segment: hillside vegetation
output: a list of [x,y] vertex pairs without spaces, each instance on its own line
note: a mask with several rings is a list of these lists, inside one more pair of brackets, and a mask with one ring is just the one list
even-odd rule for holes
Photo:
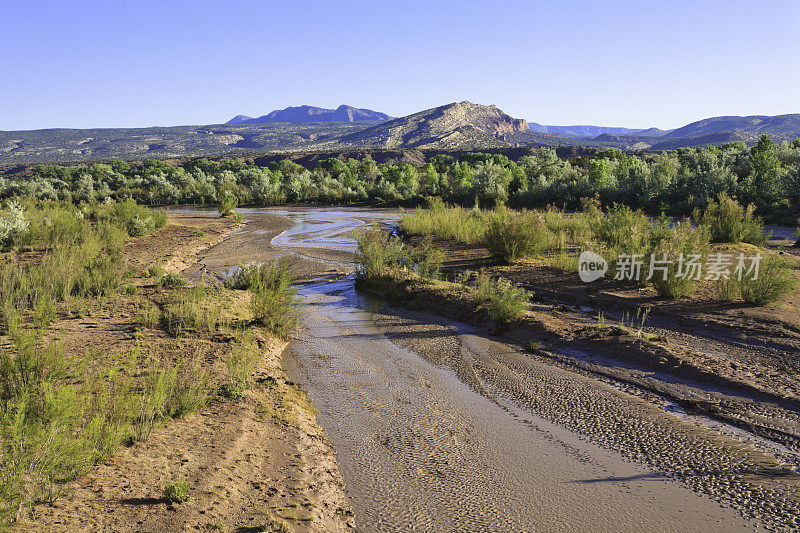
[[752,149],[741,143],[666,153],[634,155],[611,149],[580,157],[560,158],[551,147],[513,160],[501,154],[463,153],[456,157],[440,154],[427,158],[420,152],[420,163],[377,163],[367,155],[360,159],[320,159],[309,169],[286,159],[260,166],[235,160],[212,161],[199,159],[176,165],[150,159],[136,165],[123,162],[77,166],[39,165],[26,174],[8,174],[0,185],[0,199],[24,196],[41,200],[102,201],[131,198],[142,204],[216,204],[229,195],[240,205],[274,205],[289,202],[320,203],[416,203],[432,195],[463,205],[506,203],[517,207],[556,206],[577,210],[585,200],[597,197],[603,205],[624,204],[653,214],[688,215],[723,193],[744,205],[752,205],[756,212],[770,221],[794,224],[800,214],[800,142],[775,144],[765,136]]

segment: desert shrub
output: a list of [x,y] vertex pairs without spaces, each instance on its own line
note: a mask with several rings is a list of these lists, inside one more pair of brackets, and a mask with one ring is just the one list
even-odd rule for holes
[[166,225],[167,220],[165,212],[151,212],[148,208],[138,205],[134,199],[128,199],[120,202],[113,202],[101,208],[98,217],[101,219],[106,219],[126,229],[128,235],[134,237],[146,235]]
[[653,261],[647,267],[650,279],[659,296],[670,298],[680,298],[688,296],[693,293],[699,281],[700,272],[695,273],[690,271],[688,264],[689,258],[694,258],[697,264],[702,264],[708,252],[708,235],[704,228],[698,228],[686,221],[676,223],[670,227],[668,221],[662,220],[661,224],[657,223],[652,230],[651,241],[653,245],[649,257]]
[[376,223],[365,232],[356,236],[357,246],[356,258],[357,270],[357,275],[360,280],[368,282],[385,274],[389,268],[408,263],[408,255],[402,242],[398,239],[381,230]]
[[471,285],[474,299],[485,309],[498,326],[506,326],[522,317],[528,306],[529,294],[523,289],[516,286],[507,280],[499,278],[495,279],[484,273],[479,273]]
[[590,229],[594,238],[612,259],[622,254],[632,255],[639,254],[645,255],[649,249],[650,221],[642,212],[634,210],[627,206],[614,204],[605,214],[594,208],[585,213],[583,219]]
[[201,286],[178,292],[176,298],[164,307],[161,318],[166,330],[173,335],[180,335],[187,332],[214,331],[228,326],[230,321],[225,312],[224,307],[217,298],[209,298],[209,289]]
[[233,215],[238,204],[238,200],[237,197],[227,190],[221,197],[218,204],[218,211],[222,217],[227,217]]
[[525,257],[542,253],[554,247],[553,235],[546,226],[543,215],[536,213],[514,213],[498,208],[489,219],[484,237],[484,244],[495,257],[507,263],[513,263]]
[[427,209],[417,208],[413,213],[404,215],[400,220],[401,229],[406,233],[412,235],[431,235],[450,239],[469,244],[482,243],[486,229],[486,216],[478,209],[468,210],[455,206],[449,206],[437,197],[428,200]]
[[175,273],[167,273],[160,278],[158,284],[164,288],[178,288],[182,287],[186,285],[186,281],[179,275]]
[[429,239],[425,239],[412,253],[412,259],[416,266],[416,271],[419,276],[425,279],[438,279],[440,276],[440,269],[445,257],[444,250],[434,247]]
[[740,298],[741,294],[738,280],[730,278],[721,278],[716,280],[714,286],[714,294],[718,300],[731,302]]
[[231,350],[224,358],[227,374],[225,383],[221,386],[220,393],[224,396],[236,399],[241,398],[251,383],[253,374],[256,370],[260,359],[260,351],[247,333],[241,332],[236,342],[231,344]]
[[745,208],[724,193],[719,194],[717,201],[710,200],[706,209],[701,215],[695,211],[695,218],[708,228],[712,242],[725,243],[736,243],[745,242],[760,246],[763,246],[767,239],[762,220],[754,214],[755,208],[752,204]]
[[171,502],[182,503],[188,501],[190,494],[190,488],[188,482],[184,481],[176,481],[166,485],[163,492],[166,499]]
[[248,289],[251,294],[251,309],[254,321],[265,327],[278,336],[285,337],[295,328],[299,320],[300,312],[299,304],[296,298],[296,290],[293,284],[295,280],[291,267],[291,260],[287,257],[283,257],[250,269],[248,276]]
[[5,214],[0,219],[0,246],[6,248],[18,243],[24,233],[26,233],[30,225],[30,222],[24,213],[24,209],[17,200],[11,200]]
[[756,305],[763,306],[778,302],[795,291],[797,280],[794,276],[788,261],[778,257],[766,257],[761,260],[758,276],[754,277],[746,275],[742,277],[738,284],[742,299],[746,302]]
[[36,502],[52,502],[60,496],[63,482],[84,474],[94,465],[113,454],[120,445],[131,436],[131,425],[136,396],[127,373],[116,367],[97,363],[97,355],[90,353],[83,357],[68,356],[58,343],[44,343],[41,331],[22,328],[13,317],[10,321],[10,347],[3,352],[0,362],[0,401],[3,407],[0,417],[0,521],[6,522],[21,518],[23,511]]

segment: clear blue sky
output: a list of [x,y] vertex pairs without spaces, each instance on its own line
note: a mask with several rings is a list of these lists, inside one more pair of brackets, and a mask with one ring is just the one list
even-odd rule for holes
[[378,110],[397,116],[459,100],[496,105],[513,116],[543,123],[672,128],[707,116],[800,113],[800,0],[596,1],[410,1],[398,2],[329,0],[318,2],[121,0],[83,1],[2,0],[0,7],[0,130],[58,127],[109,127],[222,123],[237,114],[260,115],[277,108],[303,104],[334,107],[342,103]]

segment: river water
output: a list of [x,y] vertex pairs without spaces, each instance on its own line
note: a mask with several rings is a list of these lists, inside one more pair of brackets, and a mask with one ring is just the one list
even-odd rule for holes
[[[503,346],[460,323],[423,329],[427,322],[424,314],[412,319],[418,327],[410,334],[428,347],[417,354],[377,325],[376,316],[385,324],[387,313],[381,304],[354,291],[353,275],[303,284],[299,290],[305,306],[301,330],[292,342],[292,355],[286,362],[288,374],[308,391],[318,411],[318,420],[334,445],[360,531],[686,531],[753,530],[753,525],[734,512],[645,467],[627,461],[546,420],[460,372],[457,359],[488,361],[492,353]],[[396,213],[337,210],[292,211],[295,226],[272,240],[272,246],[307,259],[315,257],[314,250],[354,251],[352,231],[369,223],[371,217],[390,227],[397,218]],[[542,367],[542,376],[561,371]]]

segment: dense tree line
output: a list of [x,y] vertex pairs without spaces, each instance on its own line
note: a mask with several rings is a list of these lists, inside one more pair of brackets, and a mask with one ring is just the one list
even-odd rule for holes
[[622,203],[654,213],[687,214],[724,192],[745,204],[752,204],[769,220],[794,220],[800,212],[800,140],[776,145],[765,135],[752,147],[737,143],[659,153],[630,154],[614,149],[579,158],[560,158],[554,149],[542,148],[538,153],[512,161],[500,154],[470,153],[459,156],[435,155],[422,166],[407,164],[378,164],[371,159],[326,159],[309,170],[287,159],[264,167],[233,160],[219,161],[200,159],[177,166],[153,159],[133,166],[121,161],[74,167],[47,165],[36,166],[33,178],[0,182],[0,195],[5,198],[19,196],[87,202],[131,198],[140,203],[152,205],[183,204],[214,204],[227,195],[234,195],[240,204],[271,205],[289,202],[316,203],[349,203],[412,202],[425,196],[439,196],[452,203],[491,205],[499,201],[522,208],[552,204],[568,208],[578,207],[584,198],[599,197],[603,203]]

